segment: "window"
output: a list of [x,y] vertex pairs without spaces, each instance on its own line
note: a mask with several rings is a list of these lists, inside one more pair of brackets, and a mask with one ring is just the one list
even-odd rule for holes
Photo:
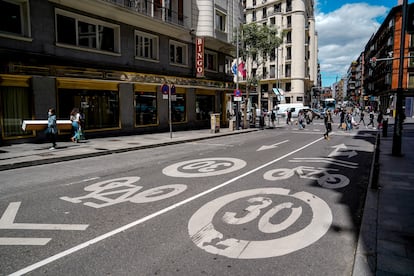
[[292,48],[290,47],[286,47],[286,58],[287,60],[291,60],[292,58]]
[[157,36],[146,34],[141,32],[135,31],[135,45],[136,49],[135,56],[138,58],[153,60],[158,60],[159,58],[159,40]]
[[175,64],[183,65],[187,65],[187,45],[174,41],[170,41],[170,63]]
[[287,27],[290,28],[292,24],[292,20],[291,16],[287,16]]
[[232,69],[233,59],[234,58],[226,56],[225,61],[225,73],[231,75],[233,75]]
[[275,17],[271,17],[273,18],[270,18],[270,25],[275,25],[276,24],[276,20]]
[[275,67],[276,69],[275,65],[270,65],[270,78],[275,78]]
[[76,89],[68,89],[58,89],[58,111],[62,118],[66,114],[70,114],[71,109],[78,106],[85,117],[85,129],[98,129],[119,128],[119,95],[118,91],[102,90]]
[[199,120],[210,120],[210,114],[214,112],[214,105],[215,99],[214,95],[196,95],[196,119]]
[[137,126],[152,125],[157,124],[157,97],[156,93],[152,92],[135,92],[135,110],[136,124]]
[[267,18],[267,8],[263,8],[262,11],[262,18],[264,18],[262,19]]
[[186,107],[185,109],[186,103],[186,99],[185,94],[181,94],[177,93],[176,96],[176,101],[172,101],[171,103],[172,117],[172,122],[176,122],[174,123],[181,122],[185,122],[186,118]]
[[252,21],[256,21],[256,12],[254,11],[252,11]]
[[267,79],[268,77],[267,68],[265,67],[263,67],[262,71],[263,79]]
[[219,31],[225,32],[226,30],[226,18],[225,14],[222,13],[218,11],[216,11],[216,16],[215,29]]
[[414,67],[414,52],[409,52],[409,57],[410,57],[408,62],[408,66],[411,68]]
[[414,74],[410,73],[409,72],[408,81],[408,88],[414,88]]
[[29,9],[28,0],[7,0],[9,1],[0,0],[0,33],[1,33],[26,37],[30,37],[30,30]]
[[277,3],[279,4],[275,4],[273,8],[274,8],[274,12],[276,13],[277,12],[281,12],[281,3]]
[[78,15],[57,9],[56,12],[56,29],[57,43],[69,45],[77,47],[90,49],[109,52],[119,53],[120,49],[119,43],[120,31],[120,27],[116,25]]
[[292,43],[292,34],[290,31],[286,33],[286,43]]
[[30,110],[31,104],[31,97],[29,92],[29,88],[25,87],[4,86],[0,86],[0,101],[1,105],[0,114],[0,119],[2,119],[2,135],[4,138],[20,136],[25,135],[31,135],[33,131],[23,131],[21,127],[23,120],[28,120],[32,119],[32,115]]
[[205,69],[213,71],[217,71],[217,53],[214,53],[206,50],[204,55]]

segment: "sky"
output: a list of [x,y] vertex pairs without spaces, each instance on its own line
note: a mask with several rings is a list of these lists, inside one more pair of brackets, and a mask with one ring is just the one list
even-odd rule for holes
[[[392,8],[398,5],[398,0],[315,0],[315,8],[316,30],[318,34],[318,57],[321,69],[322,81],[322,86],[327,87],[338,81],[346,74],[351,62],[356,60],[365,47],[371,36],[375,34]],[[414,0],[408,0],[408,3],[413,3]]]

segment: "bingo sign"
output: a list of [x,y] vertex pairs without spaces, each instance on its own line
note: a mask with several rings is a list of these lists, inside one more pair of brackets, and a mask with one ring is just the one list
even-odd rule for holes
[[242,99],[241,91],[239,89],[235,89],[234,92],[234,101],[241,101]]
[[204,77],[204,38],[202,37],[197,37],[196,40],[196,76],[197,78],[201,78]]

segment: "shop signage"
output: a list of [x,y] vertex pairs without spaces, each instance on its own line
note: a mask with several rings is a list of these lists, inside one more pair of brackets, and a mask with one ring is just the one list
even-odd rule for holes
[[204,38],[202,37],[197,37],[196,40],[196,77],[201,78],[199,77],[204,77]]

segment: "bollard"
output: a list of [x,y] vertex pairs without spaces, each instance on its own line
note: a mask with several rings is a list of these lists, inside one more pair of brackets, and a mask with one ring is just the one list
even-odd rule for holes
[[387,137],[388,125],[388,119],[384,119],[383,121],[382,130],[382,135],[383,137]]

